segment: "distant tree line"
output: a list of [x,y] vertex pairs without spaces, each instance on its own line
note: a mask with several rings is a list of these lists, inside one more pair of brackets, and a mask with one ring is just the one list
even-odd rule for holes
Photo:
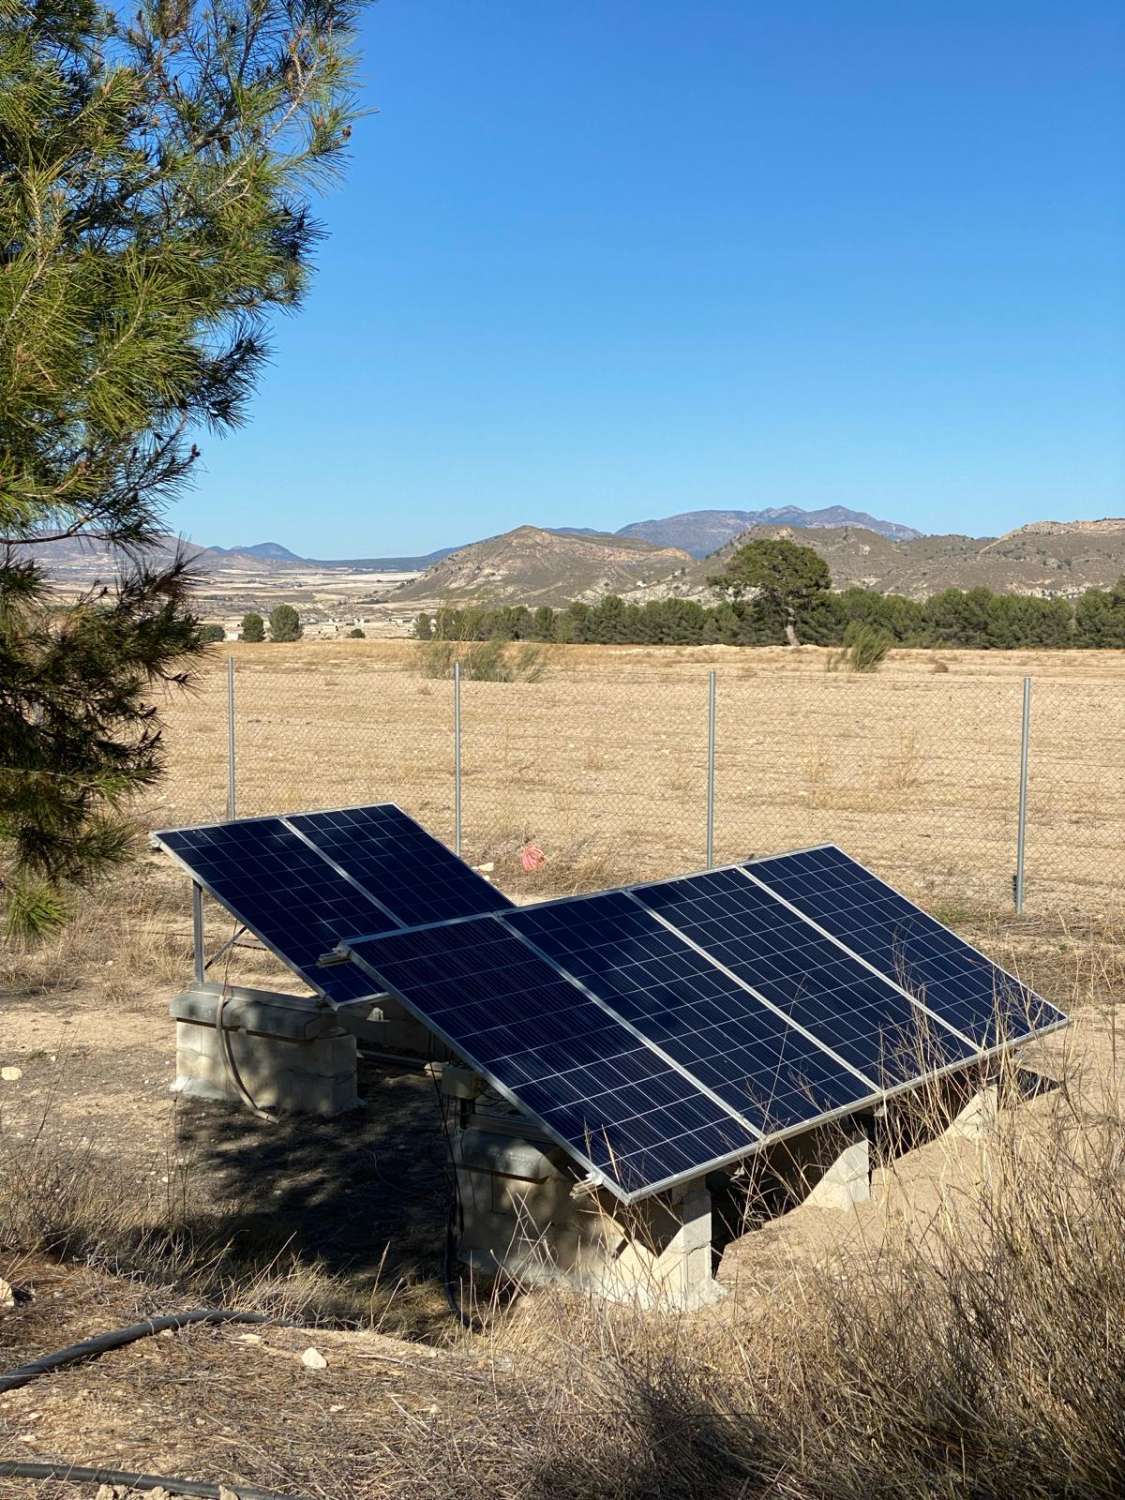
[[576,644],[691,644],[783,645],[795,635],[804,643],[841,646],[850,627],[860,623],[889,636],[896,646],[992,649],[1073,647],[1125,649],[1125,577],[1109,590],[1089,589],[1073,600],[992,593],[989,589],[947,589],[923,601],[854,586],[836,593],[822,588],[796,604],[791,615],[779,601],[762,592],[751,598],[728,598],[711,607],[692,600],[671,599],[635,604],[610,595],[595,606],[576,602],[558,610],[544,606],[533,610],[522,606],[447,608],[418,616],[414,632],[420,640],[497,640]]

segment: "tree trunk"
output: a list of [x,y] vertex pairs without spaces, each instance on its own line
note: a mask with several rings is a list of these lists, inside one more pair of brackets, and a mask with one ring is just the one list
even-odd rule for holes
[[793,619],[791,615],[786,621],[785,629],[787,642],[790,647],[798,647],[800,644],[796,631]]

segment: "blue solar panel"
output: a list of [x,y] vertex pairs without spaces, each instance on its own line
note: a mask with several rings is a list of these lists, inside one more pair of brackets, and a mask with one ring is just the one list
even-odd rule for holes
[[404,927],[500,910],[513,905],[499,891],[394,805],[381,805],[289,816],[286,821],[343,867],[361,885],[377,898]]
[[359,939],[345,944],[351,956],[379,985],[397,996],[453,1049],[541,1121],[576,1156],[602,1173],[624,1196],[653,1191],[659,1184],[747,1151],[758,1137],[509,930],[505,918],[484,917],[431,928]]
[[162,845],[185,864],[193,876],[304,980],[339,1004],[373,994],[367,976],[347,966],[318,968],[318,959],[348,933],[391,925],[385,911],[346,880],[277,817],[242,821],[209,827],[162,832],[157,836]]
[[722,870],[636,889],[636,898],[663,917],[822,1044],[881,1087],[893,1087],[920,1074],[973,1057],[975,1048],[932,1020],[884,980],[875,975],[764,890],[748,881],[738,870]]
[[359,932],[374,932],[511,907],[510,901],[394,805],[377,805],[336,811],[249,820],[163,832],[155,836],[226,907],[308,983],[339,1004],[363,998],[373,993],[365,977],[347,966],[319,967],[317,961],[344,937]]
[[927,1008],[972,1039],[983,1050],[1066,1020],[1063,1014],[834,846],[826,847],[751,863],[746,870],[882,973],[924,1002]]
[[[890,973],[874,972],[865,947],[862,959],[751,875],[763,871],[796,901],[816,899],[822,919],[835,900],[847,913],[841,865],[859,869],[834,850],[827,861],[798,856],[460,921],[348,940],[341,946],[381,985],[396,994],[453,1049],[553,1131],[557,1138],[626,1197],[640,1196],[756,1150],[762,1143],[874,1102],[887,1091],[920,1083],[936,1071],[970,1064],[981,1055],[978,1037],[901,989]],[[949,968],[938,977],[946,1001],[987,961],[949,934],[940,951]],[[917,959],[933,959],[936,923],[916,928],[930,946]],[[876,880],[874,895],[917,911]],[[1040,1016],[1064,1019],[1046,1006]]]
[[568,973],[576,977],[616,1012],[764,1133],[790,1128],[825,1114],[857,1105],[876,1091],[875,1083],[862,1081],[673,932],[628,894],[618,892],[514,911],[504,920]]

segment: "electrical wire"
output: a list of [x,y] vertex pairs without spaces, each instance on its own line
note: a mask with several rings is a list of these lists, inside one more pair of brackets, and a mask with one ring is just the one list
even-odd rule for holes
[[218,1308],[192,1310],[181,1314],[162,1315],[133,1324],[121,1329],[101,1334],[46,1355],[0,1375],[0,1393],[20,1388],[36,1378],[73,1363],[99,1355],[168,1329],[173,1330],[197,1323],[215,1324],[228,1322],[263,1323],[273,1321],[267,1314]]
[[[221,1500],[223,1489],[218,1484],[181,1478],[98,1467],[89,1467],[63,1463],[0,1460],[0,1477],[22,1477],[39,1480],[56,1480],[71,1483],[121,1485],[133,1490],[148,1491],[162,1489],[174,1495],[200,1497],[206,1500]],[[239,1483],[224,1486],[227,1493],[233,1493],[240,1500],[308,1500],[308,1497],[282,1494]]]

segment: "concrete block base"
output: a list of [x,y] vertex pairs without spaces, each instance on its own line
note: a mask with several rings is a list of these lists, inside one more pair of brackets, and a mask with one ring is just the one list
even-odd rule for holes
[[780,1143],[769,1151],[765,1161],[769,1171],[783,1187],[791,1205],[807,1203],[815,1207],[836,1210],[847,1209],[870,1198],[870,1160],[869,1130],[862,1121],[852,1120],[843,1125],[833,1125],[807,1131]]
[[846,1209],[870,1199],[870,1153],[868,1140],[864,1139],[847,1146],[813,1187],[806,1200],[811,1206],[837,1210]]
[[946,1133],[952,1137],[976,1141],[986,1139],[995,1131],[999,1116],[999,1087],[994,1084],[985,1087],[974,1093],[948,1126]]
[[242,989],[229,989],[222,1010],[222,1032],[216,1025],[222,1000],[222,987],[203,983],[175,999],[170,1010],[176,1021],[176,1078],[171,1088],[190,1097],[244,1102],[234,1069],[253,1103],[260,1109],[331,1117],[356,1108],[359,1103],[356,1081],[356,1042],[315,999]]
[[671,1192],[626,1209],[607,1193],[579,1188],[560,1148],[536,1134],[529,1121],[519,1118],[486,1120],[476,1117],[472,1126],[458,1134],[454,1147],[463,1214],[460,1259],[484,1275],[503,1272],[525,1285],[563,1284],[610,1300],[666,1309],[696,1308],[718,1300],[726,1293],[712,1275],[711,1196],[698,1178]]

